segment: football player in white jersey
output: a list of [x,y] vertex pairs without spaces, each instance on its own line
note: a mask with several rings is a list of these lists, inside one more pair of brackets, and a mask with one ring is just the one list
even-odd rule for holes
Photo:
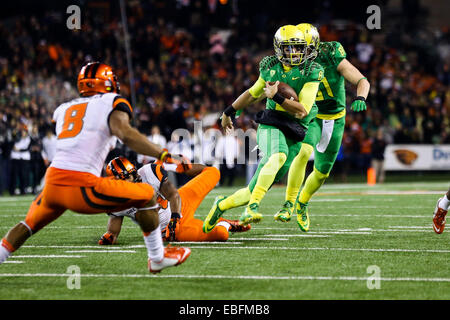
[[137,208],[136,220],[142,230],[149,257],[148,267],[151,272],[157,272],[167,267],[174,266],[184,262],[190,254],[190,248],[176,247],[164,248],[159,231],[158,205],[156,201],[156,193],[150,185],[100,177],[106,156],[118,138],[129,147],[138,153],[155,157],[165,162],[176,163],[183,169],[189,169],[192,165],[183,158],[172,157],[167,151],[152,143],[129,123],[132,115],[132,108],[128,101],[119,95],[120,89],[116,76],[110,66],[97,62],[91,62],[82,67],[77,81],[80,98],[62,104],[54,111],[53,119],[56,124],[56,153],[50,167],[47,169],[45,187],[32,203],[25,219],[12,228],[2,240],[0,248],[0,265],[32,235],[56,219],[67,210],[88,214],[122,210],[131,207]]
[[[218,182],[220,178],[220,173],[218,169],[200,164],[192,164],[192,168],[183,173],[195,178],[177,190],[168,179],[167,171],[182,171],[177,165],[158,162],[145,165],[138,170],[134,166],[130,161],[123,157],[117,157],[110,161],[106,170],[108,175],[120,179],[137,182],[143,182],[151,185],[158,195],[160,227],[164,240],[171,241],[227,241],[230,232],[242,232],[250,230],[250,225],[244,226],[240,225],[238,220],[221,219],[212,231],[205,234],[202,229],[203,221],[194,217],[195,212],[202,201]],[[99,245],[107,245],[115,243],[120,232],[124,216],[128,216],[135,221],[136,208],[132,208],[118,212],[109,213],[108,230],[99,241]]]

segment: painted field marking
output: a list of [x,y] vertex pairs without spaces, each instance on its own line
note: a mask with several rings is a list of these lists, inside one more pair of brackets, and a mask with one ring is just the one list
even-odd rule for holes
[[[357,251],[380,252],[407,252],[430,253],[450,253],[450,250],[430,249],[410,249],[388,248],[344,248],[336,247],[338,248],[328,247],[278,247],[274,246],[270,247],[254,246],[215,246],[215,243],[205,242],[189,242],[192,244],[198,244],[201,246],[195,246],[195,248],[214,249],[245,249],[250,250],[254,249],[263,250],[314,250],[347,251]],[[60,246],[56,245],[40,246],[36,246],[32,245],[30,246],[23,246],[22,248],[26,247],[31,248],[98,248],[98,247],[86,245],[87,246]],[[146,248],[146,246],[142,244],[143,245],[125,245],[116,248],[123,249],[135,249]],[[69,257],[85,257],[83,256],[76,256],[70,255]],[[205,244],[211,244],[214,246],[205,246]],[[12,258],[16,258],[21,256],[14,256],[13,254]],[[180,242],[170,242],[176,244]],[[237,242],[232,244],[238,244]],[[31,257],[29,256],[23,256],[26,257]],[[49,256],[43,256],[46,257],[51,257]]]
[[24,263],[24,261],[16,260],[9,260],[2,262],[5,263],[16,264],[20,264]]
[[[54,248],[59,249],[57,248],[66,249],[74,249],[79,248],[83,249],[94,248],[105,250],[109,250],[113,251],[116,250],[120,250],[124,248],[123,246],[118,246],[102,247],[99,245],[94,246],[92,245],[24,245],[20,248]],[[143,247],[145,247],[144,244]]]
[[64,252],[68,253],[136,253],[136,251],[134,250],[71,250],[67,251]]
[[12,258],[83,258],[86,256],[76,255],[13,255]]
[[[288,239],[282,238],[262,238],[264,237],[258,238],[243,238],[245,237],[239,238],[234,238],[233,236],[233,240],[244,241],[242,240],[255,241],[288,241]],[[283,237],[284,237],[284,235],[280,235]]]
[[[368,277],[346,276],[310,276],[306,275],[292,276],[266,276],[262,275],[258,276],[247,276],[243,275],[239,276],[227,275],[161,275],[139,274],[80,274],[81,277],[90,278],[147,278],[160,279],[164,278],[179,279],[216,279],[239,280],[323,280],[356,281],[367,281]],[[429,278],[399,277],[382,277],[378,280],[387,282],[398,281],[425,282],[450,282],[450,278]],[[24,274],[16,273],[1,273],[0,277],[68,277],[72,274],[44,273],[22,273]]]
[[301,250],[313,250],[311,251],[318,250],[341,251],[352,251],[375,252],[399,252],[422,253],[450,253],[450,250],[444,250],[432,249],[434,250],[426,249],[397,249],[367,248],[339,248],[317,247],[264,247],[235,246],[225,247],[221,247],[205,246],[203,247],[199,246],[195,246],[195,249],[199,248],[206,249],[231,249],[262,250],[294,250],[292,251]]
[[388,228],[397,229],[421,229],[425,228],[429,229],[432,224],[430,222],[430,225],[424,226],[388,226]]
[[[275,235],[267,234],[264,236],[273,237],[281,236],[288,237],[305,237],[309,235],[316,235],[337,234],[356,235],[370,235],[373,233],[369,232],[347,231],[310,231],[309,230],[308,235],[300,234],[295,234]],[[319,237],[323,237],[325,236],[321,236]],[[318,237],[320,236],[315,236]]]
[[[215,244],[226,245],[230,245],[243,244],[243,242],[241,241],[234,241],[234,239],[231,239],[231,238],[226,241],[222,242],[214,241],[180,241],[174,242],[172,243],[181,244]],[[288,239],[284,239],[282,240],[286,240]]]

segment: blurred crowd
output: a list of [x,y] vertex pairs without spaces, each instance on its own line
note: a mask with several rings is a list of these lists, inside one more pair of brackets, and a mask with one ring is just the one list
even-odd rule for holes
[[[128,3],[127,14],[133,69],[133,82],[128,71],[122,25],[119,13],[83,10],[82,30],[68,30],[65,26],[66,12],[47,12],[42,15],[22,15],[0,21],[0,115],[1,173],[0,194],[7,189],[11,194],[37,191],[46,166],[51,160],[55,138],[51,121],[53,110],[62,102],[77,97],[76,78],[81,66],[88,61],[100,61],[114,66],[121,85],[121,94],[134,102],[134,124],[139,130],[165,147],[185,153],[194,150],[195,140],[182,140],[172,134],[175,129],[183,128],[193,132],[195,121],[202,121],[203,129],[219,128],[217,120],[218,114],[258,79],[258,63],[263,56],[273,54],[273,34],[278,27],[268,14],[243,19],[236,4],[224,6],[220,1],[187,1],[176,1],[173,8],[163,1],[132,1]],[[348,109],[344,139],[336,170],[364,172],[373,160],[382,160],[385,146],[392,143],[450,143],[450,29],[429,30],[425,27],[410,33],[399,33],[389,29],[378,32],[368,32],[365,27],[353,22],[320,24],[321,41],[340,41],[346,50],[348,59],[366,75],[371,84],[367,113],[355,113]],[[236,121],[236,127],[245,130],[257,128],[252,116],[265,105],[259,103],[245,111]],[[254,166],[234,166],[231,156],[219,151],[215,157],[229,158],[223,166],[224,177],[234,177],[237,170],[254,170]],[[125,152],[141,164],[150,159],[133,154],[119,146],[115,153]],[[347,86],[347,106],[355,95],[355,87]],[[134,97],[129,83],[134,83]],[[304,21],[289,21],[296,24]]]

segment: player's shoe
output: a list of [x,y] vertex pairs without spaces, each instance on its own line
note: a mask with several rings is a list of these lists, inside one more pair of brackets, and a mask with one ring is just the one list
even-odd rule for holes
[[159,262],[148,260],[148,268],[151,273],[158,273],[162,270],[168,267],[176,266],[184,262],[189,256],[191,252],[191,249],[184,247],[177,247],[169,245],[164,248],[164,258]]
[[275,221],[288,222],[291,220],[292,210],[294,206],[292,202],[288,200],[286,200],[282,208],[274,215],[274,219]]
[[112,233],[108,232],[104,233],[98,242],[99,245],[111,245],[115,243],[115,237]]
[[442,198],[440,198],[437,202],[434,212],[433,217],[433,227],[434,231],[438,234],[440,234],[444,231],[446,220],[446,215],[448,211],[441,208],[439,208],[439,202],[440,202]]
[[242,225],[247,225],[252,222],[256,223],[260,222],[262,218],[262,214],[258,213],[259,205],[258,203],[250,203],[246,208],[244,212],[241,216],[238,222]]
[[219,205],[218,207],[219,202],[220,202],[226,198],[225,196],[217,196],[210,210],[203,223],[203,228],[202,228],[204,233],[208,233],[213,230],[219,220],[219,219],[223,214],[225,211],[220,210]]
[[230,232],[234,233],[237,232],[245,232],[250,230],[251,229],[251,225],[249,224],[245,225],[241,225],[239,221],[240,220],[233,220],[223,219],[222,221],[228,222],[230,225],[229,233]]
[[297,223],[301,230],[305,232],[309,231],[310,223],[310,217],[309,219],[307,204],[302,203],[298,201],[296,201],[295,206],[295,208],[297,216]]

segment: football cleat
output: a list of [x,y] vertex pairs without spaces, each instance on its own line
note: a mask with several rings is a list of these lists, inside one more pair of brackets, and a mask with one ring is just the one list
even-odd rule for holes
[[241,225],[239,221],[240,220],[233,220],[223,219],[222,221],[228,222],[230,225],[229,233],[230,232],[234,233],[237,232],[245,232],[250,230],[251,229],[251,225],[249,224],[245,225]]
[[297,217],[297,223],[301,230],[305,232],[309,231],[310,224],[310,220],[309,218],[307,204],[304,204],[298,201],[297,200],[295,205]]
[[162,270],[166,268],[175,266],[179,265],[185,261],[189,256],[191,252],[191,249],[184,247],[177,247],[169,245],[164,248],[164,258],[160,262],[156,262],[149,259],[148,262],[148,268],[150,273],[158,273]]
[[203,228],[202,228],[204,233],[208,233],[213,230],[219,220],[219,218],[223,215],[224,211],[220,210],[219,205],[218,207],[219,202],[225,199],[227,197],[223,196],[217,196],[214,201],[213,205],[205,219],[203,223]]
[[440,234],[444,231],[446,220],[446,215],[448,211],[441,208],[439,208],[439,202],[440,202],[442,198],[440,198],[437,202],[434,212],[433,217],[433,227],[434,231],[438,234]]
[[99,245],[113,245],[115,242],[116,238],[112,233],[108,232],[106,232],[101,238],[98,242]]
[[259,205],[258,203],[250,203],[246,208],[244,212],[241,216],[239,220],[240,224],[245,226],[252,222],[257,223],[261,221],[262,219],[262,214],[258,213]]
[[274,220],[277,221],[285,222],[289,222],[291,219],[293,204],[291,201],[287,200],[284,204],[282,208],[274,215]]

